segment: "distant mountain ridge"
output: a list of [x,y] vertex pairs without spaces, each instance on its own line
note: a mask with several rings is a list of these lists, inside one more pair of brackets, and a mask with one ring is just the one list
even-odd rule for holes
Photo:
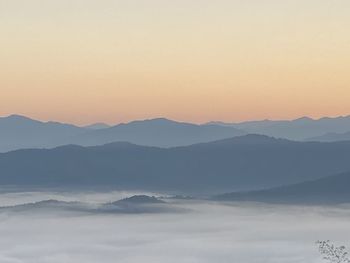
[[152,196],[141,195],[143,196],[134,196],[113,202],[100,204],[93,204],[73,201],[73,202],[60,201],[55,199],[38,201],[38,202],[20,204],[11,206],[6,206],[0,207],[0,214],[2,211],[9,212],[31,212],[35,211],[58,212],[74,212],[97,213],[150,213],[173,212],[180,212],[184,210],[171,207],[168,203]]
[[14,150],[28,148],[52,148],[58,146],[69,144],[74,144],[88,146],[102,145],[108,143],[120,141],[127,141],[131,143],[150,146],[167,147],[181,146],[221,139],[246,134],[245,132],[234,128],[211,125],[199,125],[187,123],[177,122],[161,118],[157,119],[139,121],[135,121],[125,124],[120,124],[111,127],[100,123],[84,127],[78,127],[73,125],[54,122],[41,122],[22,116],[16,115],[0,118],[0,152],[4,152]]
[[208,124],[220,125],[228,127],[232,127],[243,130],[248,133],[254,133],[266,135],[278,138],[284,138],[292,140],[310,140],[310,138],[314,138],[329,133],[341,133],[350,132],[350,116],[341,116],[332,118],[328,117],[324,117],[319,119],[313,119],[308,117],[304,117],[289,121],[285,120],[274,121],[270,120],[252,121],[237,123],[211,122]]
[[238,123],[229,123],[215,122],[200,125],[196,124],[174,121],[163,118],[133,121],[112,126],[102,123],[97,123],[83,127],[79,127],[74,125],[56,122],[42,122],[18,115],[13,115],[0,118],[0,152],[5,152],[18,149],[37,148],[51,148],[68,144],[73,144],[85,146],[92,146],[101,145],[114,142],[125,141],[139,145],[161,147],[175,147],[207,142],[249,134],[260,134],[275,137],[301,141],[305,140],[312,141],[327,141],[350,140],[350,117],[324,118],[316,120],[306,117],[301,118],[291,121],[272,121],[268,120],[260,121],[253,121]]
[[76,136],[71,143],[87,146],[98,145],[119,141],[125,141],[140,145],[162,147],[169,147],[184,146],[203,142],[207,142],[246,134],[245,132],[235,128],[218,126],[216,125],[200,125],[181,122],[177,122],[163,118],[139,121],[135,121],[125,124],[120,124],[106,129],[91,131],[79,136]]
[[11,116],[0,118],[0,152],[2,152],[24,148],[34,148],[53,147],[65,143],[66,139],[73,136],[84,133],[87,130],[70,124],[66,124],[55,122],[42,122],[18,115],[11,115]]
[[285,203],[299,203],[326,204],[350,202],[350,172],[347,172],[310,181],[303,182],[296,184],[283,186],[259,191],[239,192],[228,193],[216,196],[212,199],[220,201],[249,201],[262,202]]
[[310,141],[316,141],[327,142],[344,141],[349,141],[350,139],[350,130],[349,132],[343,133],[328,133],[321,136],[314,137],[307,139]]
[[41,149],[21,150],[0,154],[0,185],[24,185],[46,186],[50,185],[71,186],[113,186],[123,189],[154,190],[162,190],[185,193],[224,191],[265,188],[311,180],[320,178],[324,176],[350,171],[350,142],[332,143],[306,142],[296,142],[259,135],[246,135],[212,142],[172,148],[165,148],[149,147],[120,142],[101,146],[85,147],[72,145],[64,146],[49,150]]

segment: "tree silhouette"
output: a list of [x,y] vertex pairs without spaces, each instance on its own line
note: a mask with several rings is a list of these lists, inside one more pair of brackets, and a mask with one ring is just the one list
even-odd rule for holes
[[328,240],[324,241],[317,241],[316,244],[318,245],[319,251],[323,257],[323,259],[327,260],[330,263],[350,263],[350,260],[348,256],[348,252],[346,250],[345,246],[340,246],[338,247],[333,244]]

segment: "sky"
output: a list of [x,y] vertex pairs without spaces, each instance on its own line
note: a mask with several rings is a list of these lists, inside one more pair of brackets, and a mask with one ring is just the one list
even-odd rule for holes
[[290,119],[306,116],[314,117],[346,115],[350,114],[350,15],[350,1],[346,0],[175,0],[6,0],[0,0],[0,115],[21,114],[42,120],[54,120],[82,124],[100,121],[110,123],[124,122],[129,120],[162,117],[199,123],[212,120],[239,121],[258,119]]

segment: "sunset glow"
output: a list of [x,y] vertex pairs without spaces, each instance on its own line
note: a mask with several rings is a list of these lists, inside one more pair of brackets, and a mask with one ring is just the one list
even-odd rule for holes
[[312,117],[350,115],[350,0],[284,0],[246,0],[191,1],[149,0],[100,0],[64,0],[58,1],[30,0],[0,0],[0,115],[22,114],[43,120],[51,119],[79,124],[85,124],[100,121],[111,123],[164,116],[173,119],[200,123],[212,120],[235,121],[258,119],[291,119],[306,115]]

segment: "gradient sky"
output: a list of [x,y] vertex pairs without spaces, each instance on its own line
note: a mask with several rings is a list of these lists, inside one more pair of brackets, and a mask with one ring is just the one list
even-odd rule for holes
[[313,117],[344,115],[350,114],[350,0],[130,0],[0,0],[0,115],[17,113],[44,120],[50,119],[81,124],[102,121],[110,123],[162,116],[178,120],[201,122],[212,120],[236,121],[268,118],[272,119],[295,118],[306,115]]

